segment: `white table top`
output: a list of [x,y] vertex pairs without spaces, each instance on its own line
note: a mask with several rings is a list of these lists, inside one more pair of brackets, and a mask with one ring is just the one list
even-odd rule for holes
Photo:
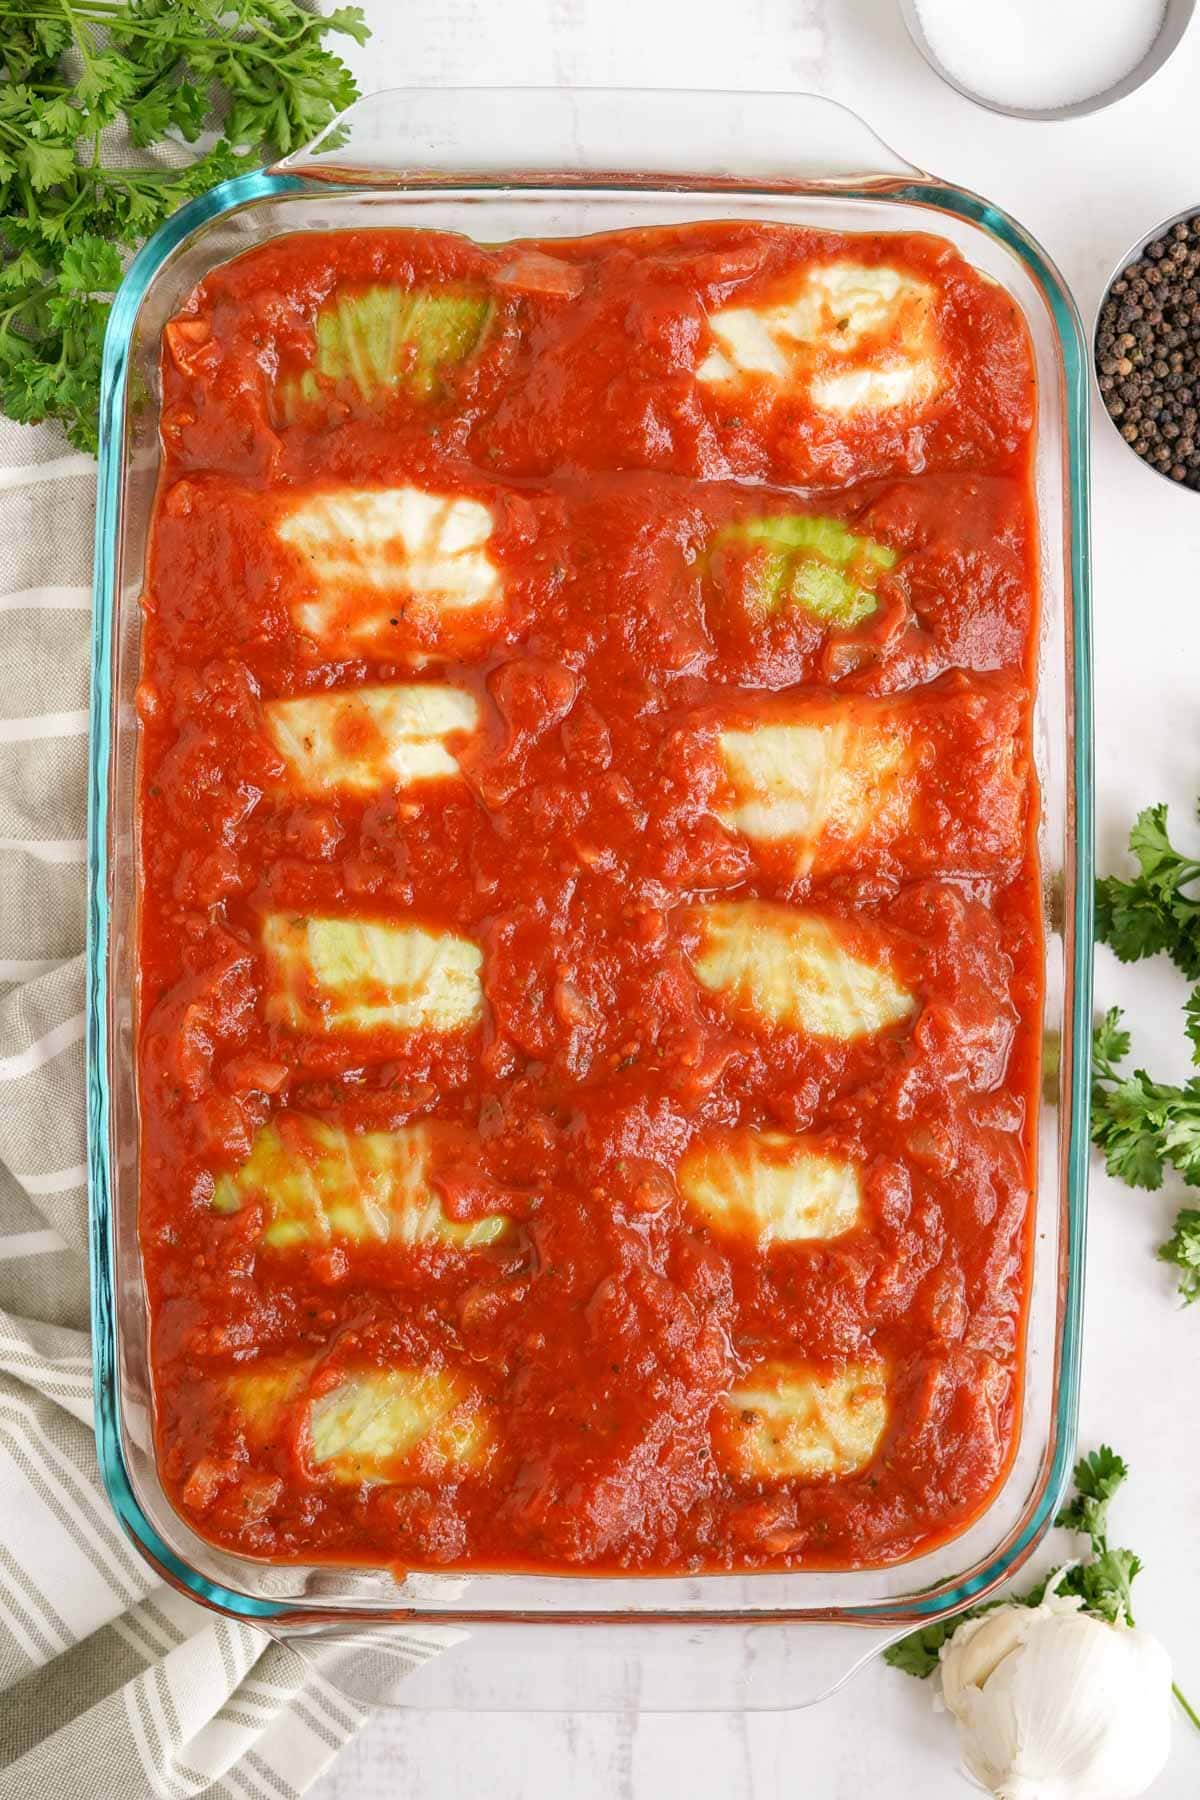
[[[1105,276],[1133,240],[1161,217],[1200,201],[1195,132],[1200,73],[1200,25],[1149,88],[1093,118],[1046,126],[1008,120],[974,107],[937,81],[911,47],[892,0],[555,0],[364,0],[374,39],[348,55],[364,90],[395,85],[551,84],[812,90],[846,101],[907,158],[994,199],[1031,229],[1060,264],[1090,326]],[[749,1800],[806,1792],[819,1800],[859,1800],[866,1794],[951,1800],[970,1791],[955,1772],[951,1726],[931,1713],[929,1689],[875,1663],[833,1699],[810,1711],[783,1715],[617,1716],[381,1714],[314,1791],[315,1800],[531,1800],[544,1793],[579,1800],[640,1800],[664,1792]],[[1118,1539],[1138,1549],[1147,1566],[1136,1587],[1139,1619],[1169,1645],[1182,1686],[1200,1696],[1200,1437],[1195,1428],[1200,1320],[1173,1307],[1171,1272],[1151,1256],[1174,1214],[1174,1196],[1136,1194],[1096,1172],[1092,1190],[1081,1446],[1112,1441],[1134,1469],[1115,1516]],[[1094,509],[1097,760],[1100,867],[1114,868],[1134,811],[1153,800],[1168,800],[1179,837],[1197,841],[1192,809],[1200,786],[1200,610],[1195,573],[1180,558],[1200,543],[1200,498],[1174,489],[1126,453],[1096,408]],[[1122,970],[1104,949],[1097,958],[1097,1002],[1130,1007],[1140,1053],[1153,1070],[1182,1077],[1181,981],[1158,965]],[[1154,1800],[1190,1800],[1200,1788],[1200,1738],[1178,1724],[1172,1762],[1153,1790]]]

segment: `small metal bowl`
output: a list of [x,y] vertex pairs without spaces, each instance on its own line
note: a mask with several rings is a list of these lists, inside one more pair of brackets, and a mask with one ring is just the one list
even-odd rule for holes
[[1097,354],[1097,341],[1100,318],[1114,282],[1121,277],[1127,268],[1141,260],[1148,246],[1156,240],[1167,236],[1176,223],[1191,221],[1200,215],[1200,203],[1168,217],[1137,239],[1112,270],[1103,287],[1092,326],[1090,345],[1090,358],[1093,378],[1100,407],[1109,426],[1129,453],[1147,472],[1167,481],[1174,488],[1194,493],[1198,490],[1185,480],[1176,481],[1165,471],[1135,453],[1131,445],[1122,435],[1121,422],[1110,415],[1099,387],[1100,373]]
[[[1079,117],[1101,110],[1126,97],[1150,79],[1166,62],[1180,43],[1194,14],[1197,0],[1167,0],[1162,26],[1153,44],[1139,63],[1117,82],[1093,96],[1055,108],[1023,108],[1007,106],[987,98],[965,86],[946,69],[932,49],[919,19],[916,0],[899,0],[900,11],[910,36],[926,62],[945,83],[967,99],[992,112],[1010,117],[1037,122],[1047,122]],[[973,0],[982,13],[988,0]]]

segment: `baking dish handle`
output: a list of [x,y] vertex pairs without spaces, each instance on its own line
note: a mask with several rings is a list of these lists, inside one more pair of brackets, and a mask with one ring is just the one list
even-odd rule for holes
[[310,145],[279,162],[272,172],[343,184],[432,188],[466,183],[480,187],[663,186],[687,189],[889,190],[922,177],[921,172],[886,146],[858,115],[835,101],[814,94],[689,92],[668,90],[513,88],[402,88],[372,93],[353,104]]
[[586,1623],[546,1620],[528,1624],[489,1622],[462,1628],[434,1625],[368,1623],[289,1628],[278,1634],[355,1705],[422,1711],[544,1712],[580,1713],[782,1711],[803,1709],[827,1698],[909,1628],[901,1625],[866,1627],[836,1624]]

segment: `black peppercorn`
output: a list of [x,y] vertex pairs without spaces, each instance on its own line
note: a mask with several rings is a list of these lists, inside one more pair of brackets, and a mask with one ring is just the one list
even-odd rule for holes
[[1094,359],[1102,402],[1126,442],[1155,470],[1200,491],[1200,323],[1200,211],[1149,241],[1139,257],[1121,269],[1105,296],[1096,329]]

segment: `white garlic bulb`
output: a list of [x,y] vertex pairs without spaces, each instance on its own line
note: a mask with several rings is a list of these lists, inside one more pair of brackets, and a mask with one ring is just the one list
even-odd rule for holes
[[958,1722],[962,1764],[970,1777],[998,1800],[1132,1800],[1146,1791],[1167,1760],[1170,1734],[1171,1662],[1161,1645],[1146,1633],[1078,1612],[1078,1601],[1049,1593],[1038,1607],[1007,1604],[963,1625],[941,1650],[942,1697]]

